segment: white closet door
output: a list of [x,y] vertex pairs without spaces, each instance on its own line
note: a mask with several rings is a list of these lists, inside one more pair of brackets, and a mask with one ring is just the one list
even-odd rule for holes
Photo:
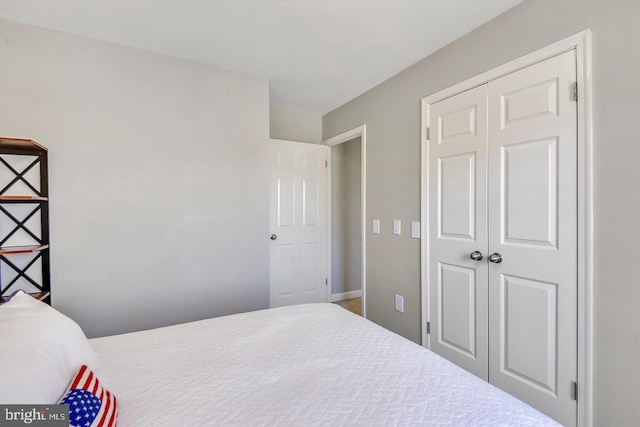
[[489,381],[566,425],[576,425],[576,403],[572,396],[572,385],[577,375],[577,105],[573,98],[573,83],[577,77],[575,52],[571,51],[488,83],[489,116],[488,195],[489,251],[502,257],[502,263],[489,263],[489,317],[490,353]]
[[488,313],[487,264],[486,259],[473,260],[469,257],[476,250],[484,254],[487,244],[486,217],[486,195],[487,103],[486,84],[434,104],[430,108],[431,137],[429,143],[429,274],[430,289],[429,304],[431,329],[429,348],[483,379],[488,380],[488,347],[487,327]]

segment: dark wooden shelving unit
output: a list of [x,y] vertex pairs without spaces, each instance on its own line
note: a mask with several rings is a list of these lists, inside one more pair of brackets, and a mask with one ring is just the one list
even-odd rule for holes
[[48,187],[48,155],[45,147],[30,139],[0,137],[0,304],[6,302],[12,293],[21,289],[35,298],[51,304]]

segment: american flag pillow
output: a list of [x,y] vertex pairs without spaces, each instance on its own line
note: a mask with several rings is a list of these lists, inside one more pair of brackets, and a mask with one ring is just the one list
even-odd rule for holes
[[83,427],[115,427],[117,415],[117,401],[116,396],[101,386],[98,377],[84,364],[75,376],[64,396],[59,403],[69,405],[69,422],[70,426]]

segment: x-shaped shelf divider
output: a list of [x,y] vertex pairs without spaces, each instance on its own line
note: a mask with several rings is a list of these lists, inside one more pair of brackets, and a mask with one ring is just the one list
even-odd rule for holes
[[0,205],[0,211],[3,213],[17,225],[0,241],[0,247],[3,247],[8,240],[19,230],[22,229],[33,239],[39,244],[43,243],[42,239],[36,235],[24,225],[35,214],[40,211],[41,207],[39,203],[22,221],[19,220],[10,212],[4,206]]
[[14,284],[21,278],[25,279],[34,286],[41,291],[44,291],[44,287],[28,275],[27,271],[36,261],[42,257],[43,252],[38,251],[30,262],[23,268],[17,266],[12,262],[4,255],[0,255],[0,262],[4,261],[7,265],[13,269],[17,274],[7,285],[0,290],[0,296],[6,293],[10,287]]
[[36,194],[39,196],[42,196],[41,192],[34,188],[32,184],[26,179],[25,179],[24,175],[32,169],[36,165],[40,163],[40,157],[38,157],[21,172],[17,172],[1,155],[0,157],[0,162],[6,166],[15,176],[1,191],[0,189],[0,195],[3,195],[7,191],[17,182],[21,180]]

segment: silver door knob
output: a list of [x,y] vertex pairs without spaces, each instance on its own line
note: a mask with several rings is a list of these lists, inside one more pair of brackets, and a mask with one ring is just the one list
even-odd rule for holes
[[479,251],[475,251],[470,254],[470,258],[475,261],[481,261],[483,258],[483,256],[481,252]]
[[270,240],[275,240],[277,239],[277,235],[276,234],[272,234],[270,237]]
[[494,253],[489,256],[488,260],[493,263],[501,263],[502,261],[502,256],[498,253]]

